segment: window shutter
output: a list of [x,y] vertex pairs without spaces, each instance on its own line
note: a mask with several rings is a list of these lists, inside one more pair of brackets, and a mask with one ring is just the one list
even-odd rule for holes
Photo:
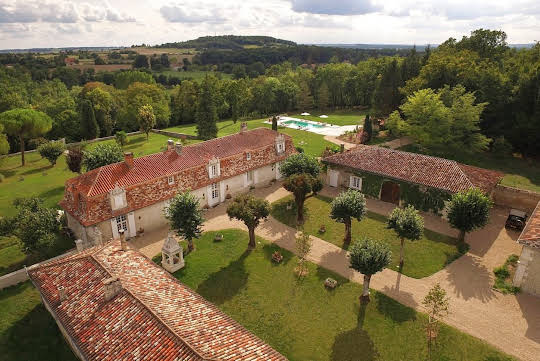
[[349,184],[349,188],[353,188],[354,186],[353,179],[354,181],[352,174],[350,177]]
[[358,178],[358,190],[362,190],[362,184],[363,178],[359,177]]

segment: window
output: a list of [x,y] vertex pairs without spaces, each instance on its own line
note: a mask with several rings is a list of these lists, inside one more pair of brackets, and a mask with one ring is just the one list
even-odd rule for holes
[[350,183],[349,187],[352,188],[359,190],[361,190],[362,186],[362,178],[355,176],[351,176],[350,179]]
[[248,152],[247,151],[246,158],[248,161],[251,160],[251,154],[252,153]]
[[122,193],[114,196],[115,209],[123,208],[124,206],[124,201]]
[[271,169],[273,173],[275,170],[275,165],[277,164],[273,163],[275,164],[272,164]]
[[126,233],[128,229],[127,220],[127,219],[126,215],[116,216],[116,222],[118,231],[124,230]]
[[253,171],[249,171],[248,170],[247,175],[248,182],[253,182]]
[[172,176],[168,176],[167,181],[168,179],[168,184],[170,185],[174,184],[174,177]]
[[278,143],[278,153],[282,153],[284,150],[284,144],[282,143]]
[[219,196],[219,192],[218,185],[219,184],[215,183],[213,185],[212,183],[211,193],[212,199],[217,199]]
[[215,164],[210,166],[210,178],[213,178],[217,176],[218,175],[217,170],[217,165]]

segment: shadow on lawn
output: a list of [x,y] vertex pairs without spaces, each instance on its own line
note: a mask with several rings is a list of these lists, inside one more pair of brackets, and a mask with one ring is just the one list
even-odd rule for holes
[[[277,267],[281,265],[286,265],[293,258],[293,254],[290,252],[274,244],[265,244],[262,248],[266,259],[271,263],[273,267]],[[272,256],[275,251],[279,251],[283,257],[282,261],[279,263],[277,263],[272,260]]]
[[53,319],[42,304],[39,304],[0,335],[0,354],[7,360],[24,360],[28,361],[37,360],[64,360],[68,361],[77,359],[66,343]]
[[332,348],[331,361],[351,361],[364,360],[362,361],[379,360],[379,355],[374,344],[367,332],[363,330],[363,326],[367,305],[361,302],[358,311],[358,322],[357,327],[351,330],[338,334],[335,339]]
[[63,185],[61,186],[55,187],[47,190],[39,194],[39,197],[43,199],[47,199],[49,198],[62,196],[64,191],[64,187]]
[[238,259],[232,262],[227,266],[212,274],[199,285],[196,292],[212,303],[220,305],[234,297],[236,294],[246,286],[248,279],[248,274],[246,271],[244,262],[251,253],[251,251],[246,250]]

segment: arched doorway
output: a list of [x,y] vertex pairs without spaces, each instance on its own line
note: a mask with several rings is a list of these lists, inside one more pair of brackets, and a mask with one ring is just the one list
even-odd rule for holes
[[381,191],[381,195],[380,199],[385,202],[392,203],[399,205],[400,192],[400,188],[399,184],[396,183],[391,181],[385,181],[382,186]]

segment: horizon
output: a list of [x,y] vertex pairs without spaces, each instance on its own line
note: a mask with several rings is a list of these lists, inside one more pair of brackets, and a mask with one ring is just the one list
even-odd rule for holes
[[265,2],[230,0],[217,4],[207,0],[187,0],[181,4],[163,0],[153,2],[118,0],[113,3],[103,0],[75,1],[69,2],[65,0],[28,1],[0,0],[0,49],[60,48],[83,47],[128,47],[134,44],[160,44],[173,41],[184,41],[208,34],[231,34],[246,35],[256,33],[294,41],[299,44],[389,44],[394,45],[439,44],[451,37],[458,39],[475,29],[482,28],[506,31],[509,44],[531,44],[539,39],[537,30],[540,26],[540,4],[529,0],[521,0],[513,3],[480,1],[473,4],[463,1],[451,3],[423,1],[419,3],[411,1],[346,0],[337,3],[327,0],[269,0]]

